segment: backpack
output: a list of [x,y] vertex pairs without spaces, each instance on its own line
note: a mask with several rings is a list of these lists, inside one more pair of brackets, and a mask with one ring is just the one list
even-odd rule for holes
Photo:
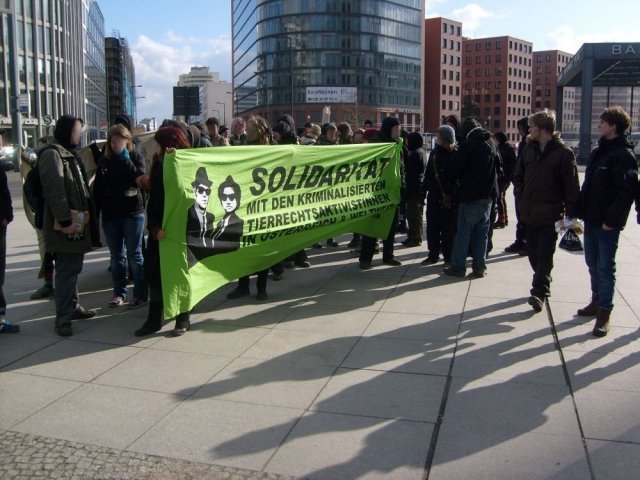
[[[44,217],[44,196],[39,171],[39,162],[37,162],[28,173],[25,178],[23,186],[23,194],[28,206],[34,214],[35,218],[34,223],[36,228],[43,229]],[[44,149],[39,153],[41,154],[45,149]]]

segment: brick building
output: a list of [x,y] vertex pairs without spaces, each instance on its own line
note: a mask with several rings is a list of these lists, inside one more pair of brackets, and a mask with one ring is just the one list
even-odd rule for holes
[[511,141],[518,141],[517,120],[531,114],[532,78],[532,43],[509,36],[475,39],[463,39],[462,66],[462,100],[461,113],[462,117],[474,116],[488,129],[493,132],[503,131]]
[[424,82],[424,89],[425,95],[423,120],[425,132],[434,132],[442,124],[445,117],[452,114],[460,118],[462,55],[462,23],[440,17],[425,19],[425,63],[429,67],[425,69]]

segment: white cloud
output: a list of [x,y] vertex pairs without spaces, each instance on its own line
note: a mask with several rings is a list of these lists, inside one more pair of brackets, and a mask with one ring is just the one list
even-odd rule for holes
[[484,20],[490,19],[503,18],[502,16],[485,9],[478,5],[473,3],[469,3],[463,7],[453,11],[452,18],[462,23],[465,34],[473,35],[477,28],[482,24]]
[[220,79],[231,82],[231,39],[226,36],[211,38],[190,36],[185,38],[169,30],[162,41],[152,39],[144,35],[140,35],[131,48],[134,63],[136,71],[136,83],[143,85],[136,94],[146,97],[137,101],[138,119],[149,117],[155,117],[159,121],[172,115],[172,88],[177,82],[179,75],[188,72],[192,66],[209,66],[211,71],[220,73]]
[[425,0],[425,18],[431,18],[440,17],[444,15],[439,14],[436,10],[439,6],[444,5],[450,1],[448,0]]
[[546,35],[546,40],[540,49],[556,50],[556,49],[575,54],[584,43],[613,42],[632,42],[636,40],[637,34],[618,30],[607,32],[595,32],[584,34],[579,34],[574,31],[573,28],[567,25],[563,25],[552,31]]

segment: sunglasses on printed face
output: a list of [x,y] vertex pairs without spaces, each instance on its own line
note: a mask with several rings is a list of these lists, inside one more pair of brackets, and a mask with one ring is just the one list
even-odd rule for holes
[[210,194],[212,189],[200,186],[198,187],[197,188],[197,193],[203,195],[201,194],[206,194],[208,197]]
[[236,199],[236,194],[222,194],[221,197],[221,201],[235,201]]

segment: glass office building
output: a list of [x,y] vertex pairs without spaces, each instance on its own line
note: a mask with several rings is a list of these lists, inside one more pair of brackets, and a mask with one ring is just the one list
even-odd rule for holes
[[236,113],[242,115],[259,114],[273,121],[279,114],[292,112],[299,127],[306,121],[321,122],[327,107],[331,108],[331,121],[346,121],[359,126],[366,117],[377,124],[387,115],[396,115],[405,128],[416,131],[420,125],[421,79],[421,43],[425,4],[420,0],[232,0],[233,74]]
[[99,128],[106,120],[106,92],[104,74],[104,21],[96,0],[15,0],[15,11],[3,10],[0,19],[0,129],[5,129],[4,141],[11,143],[11,66],[9,53],[11,48],[10,23],[14,21],[17,47],[19,87],[20,94],[29,96],[29,112],[22,115],[22,128],[27,144],[33,146],[39,138],[52,133],[56,118],[66,113],[84,118],[87,123],[89,139],[102,136]]

